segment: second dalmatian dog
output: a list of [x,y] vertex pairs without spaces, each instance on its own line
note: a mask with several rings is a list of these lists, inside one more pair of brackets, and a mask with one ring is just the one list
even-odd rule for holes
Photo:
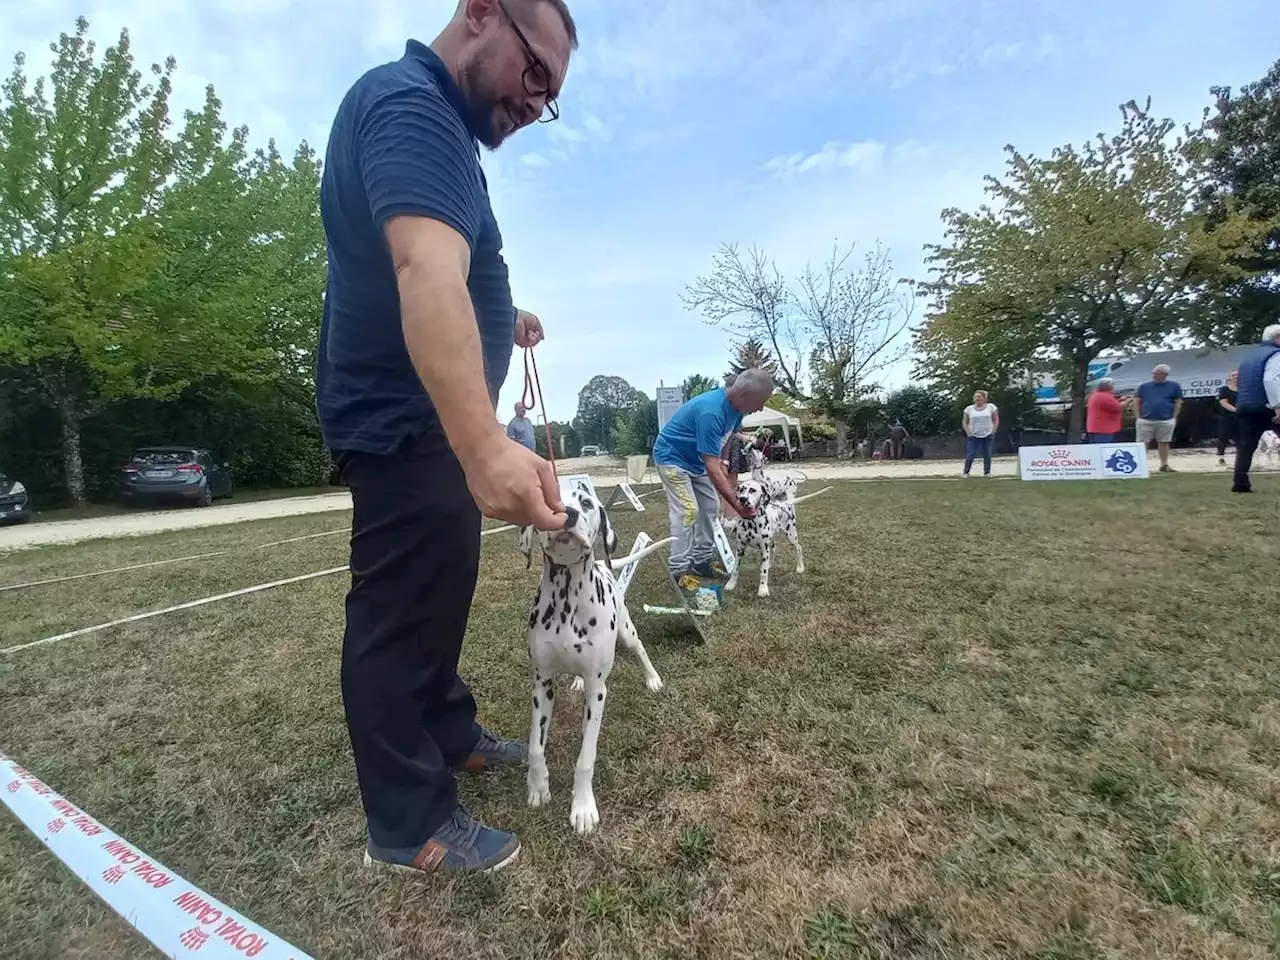
[[[607,693],[607,681],[614,664],[616,641],[620,641],[640,662],[649,691],[661,691],[663,683],[647,655],[614,580],[609,561],[596,561],[592,547],[598,532],[602,534],[607,559],[616,549],[617,541],[603,506],[583,490],[576,490],[564,497],[568,522],[563,530],[535,534],[543,556],[542,576],[528,623],[528,646],[533,672],[532,716],[527,774],[527,804],[536,807],[549,803],[551,794],[545,750],[553,709],[556,673],[569,674],[583,681],[583,737],[575,771],[570,820],[576,832],[583,835],[595,830],[600,818],[592,788],[598,740]],[[522,536],[522,548],[532,548],[533,535]]]
[[796,550],[796,573],[804,574],[803,552],[798,536],[795,502],[789,498],[777,500],[770,499],[760,481],[750,480],[738,484],[737,493],[742,506],[758,511],[752,519],[738,519],[732,524],[726,524],[726,529],[735,540],[738,563],[725,587],[728,592],[736,587],[744,556],[748,548],[757,551],[761,557],[758,597],[770,596],[768,580],[773,555],[778,539],[785,536]]

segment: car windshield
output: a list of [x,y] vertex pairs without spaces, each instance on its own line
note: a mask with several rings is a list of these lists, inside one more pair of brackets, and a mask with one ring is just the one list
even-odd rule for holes
[[187,463],[194,459],[195,455],[192,450],[176,449],[164,449],[160,450],[145,450],[135,451],[130,462],[154,465],[163,465]]

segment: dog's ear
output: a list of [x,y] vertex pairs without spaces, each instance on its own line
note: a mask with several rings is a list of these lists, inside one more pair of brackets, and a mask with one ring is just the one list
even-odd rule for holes
[[617,549],[617,538],[608,517],[603,503],[597,503],[600,519],[600,530],[606,558],[611,561]]

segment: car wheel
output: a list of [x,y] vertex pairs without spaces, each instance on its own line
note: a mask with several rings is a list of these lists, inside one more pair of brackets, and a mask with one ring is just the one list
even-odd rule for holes
[[206,482],[197,501],[197,506],[203,507],[207,507],[211,505],[213,501],[211,486]]

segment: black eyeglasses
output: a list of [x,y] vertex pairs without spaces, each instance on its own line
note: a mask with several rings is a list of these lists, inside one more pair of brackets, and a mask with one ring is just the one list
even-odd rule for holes
[[526,50],[530,62],[522,74],[522,81],[527,93],[531,96],[544,98],[545,110],[538,120],[545,123],[559,119],[559,108],[555,97],[550,94],[551,84],[549,72],[544,64],[535,52],[509,11],[503,0],[498,0],[498,5]]

